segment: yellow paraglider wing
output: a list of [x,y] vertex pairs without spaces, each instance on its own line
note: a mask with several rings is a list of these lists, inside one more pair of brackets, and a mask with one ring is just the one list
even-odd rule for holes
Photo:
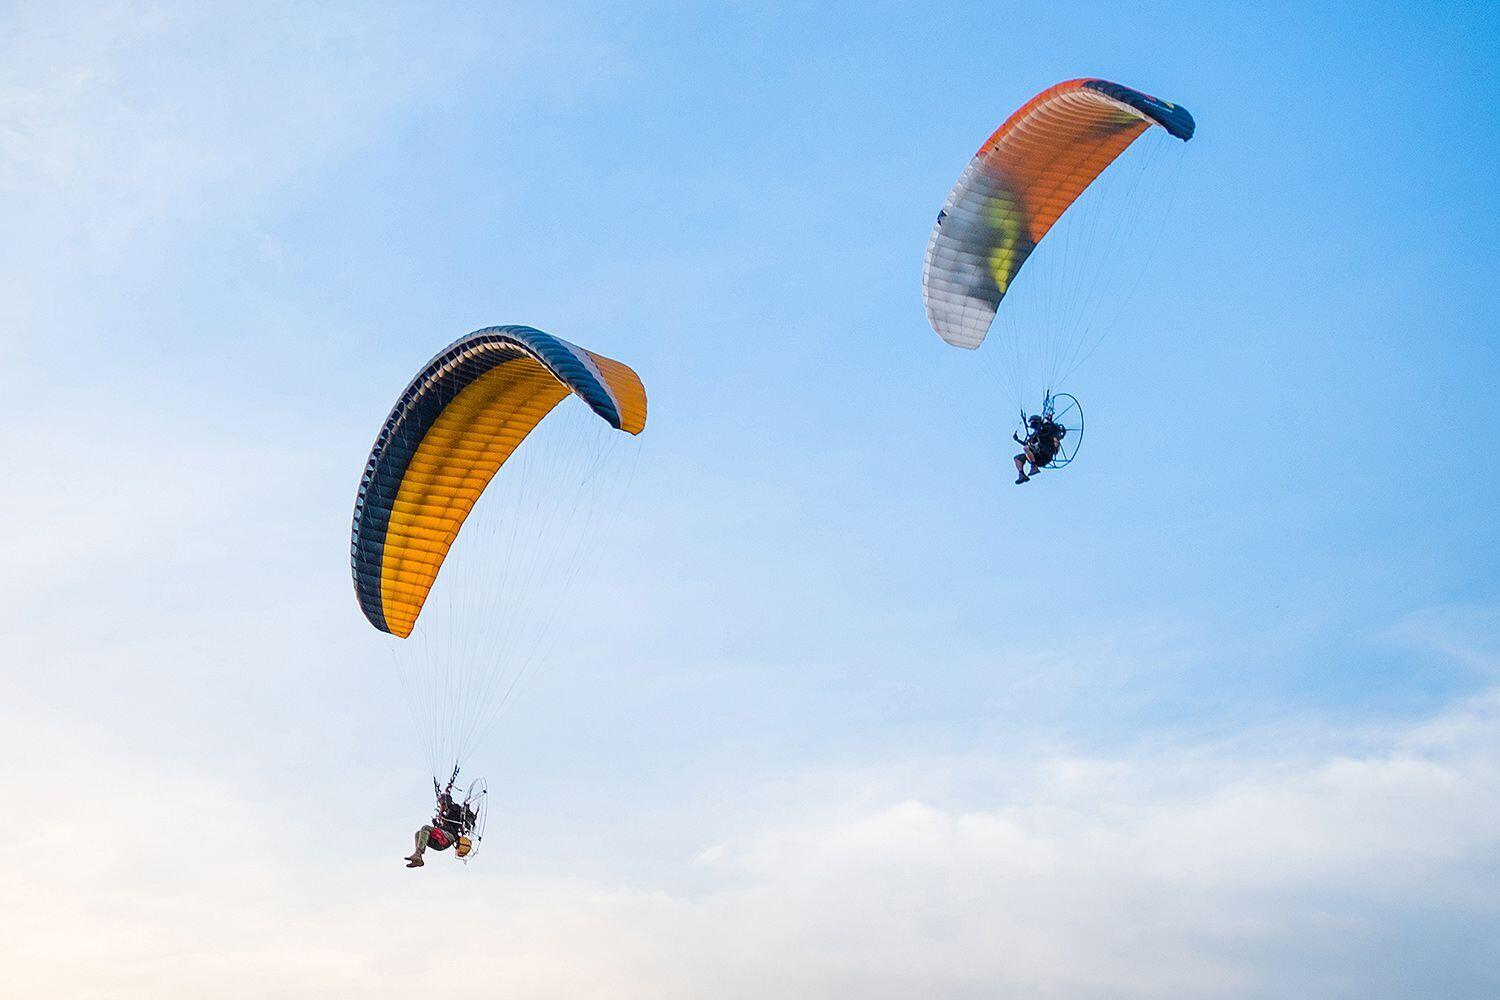
[[403,638],[409,636],[458,532],[485,488],[530,432],[569,394],[578,395],[603,421],[633,435],[644,430],[647,394],[633,369],[528,326],[503,326],[480,330],[455,342],[428,363],[406,388],[381,429],[362,477],[353,517],[351,560],[355,588],[363,613],[376,628]]

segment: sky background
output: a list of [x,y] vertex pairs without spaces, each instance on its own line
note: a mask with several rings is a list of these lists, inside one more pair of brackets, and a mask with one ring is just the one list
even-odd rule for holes
[[[0,5],[0,387],[4,392],[0,622],[0,959],[2,997],[402,997],[457,981],[484,997],[1486,997],[1500,995],[1500,474],[1495,218],[1500,217],[1500,106],[1484,98],[1500,66],[1500,12],[1482,5],[740,5],[543,4],[458,11],[426,5]],[[430,807],[427,777],[386,652],[357,609],[347,575],[349,511],[371,438],[405,380],[435,351],[467,330],[527,322],[634,365],[650,388],[651,416],[615,533],[578,593],[574,630],[524,688],[480,756],[495,799],[483,858],[407,872],[399,860]],[[1082,74],[1114,79],[1189,107],[1199,124],[1132,302],[1071,385],[1089,409],[1088,443],[1073,468],[1017,491],[992,381],[927,328],[920,296],[921,253],[942,198],[983,138],[1036,90]]]

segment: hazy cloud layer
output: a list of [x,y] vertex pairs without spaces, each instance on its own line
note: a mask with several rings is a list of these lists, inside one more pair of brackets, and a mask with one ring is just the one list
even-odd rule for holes
[[1168,745],[1108,759],[1030,756],[894,761],[887,767],[793,775],[750,792],[727,836],[701,844],[689,888],[624,871],[609,882],[570,877],[543,855],[515,855],[503,841],[467,870],[442,857],[418,874],[399,870],[394,844],[376,845],[315,814],[292,815],[236,795],[211,775],[161,760],[119,758],[84,734],[7,718],[4,754],[33,765],[9,772],[0,800],[17,845],[0,866],[8,897],[0,923],[11,994],[131,997],[404,996],[456,975],[482,985],[479,996],[586,997],[1182,997],[1327,997],[1480,996],[1496,989],[1494,943],[1500,920],[1492,879],[1500,846],[1500,697],[1492,691],[1419,726],[1341,736],[1318,728],[1252,735],[1222,746]]

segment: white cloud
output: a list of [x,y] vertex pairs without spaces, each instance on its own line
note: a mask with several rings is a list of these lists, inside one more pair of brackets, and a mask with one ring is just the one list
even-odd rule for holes
[[[1227,746],[1170,746],[1107,759],[985,756],[794,776],[746,796],[731,825],[681,864],[695,874],[692,887],[629,870],[591,879],[569,877],[544,845],[497,842],[468,870],[443,857],[418,874],[399,870],[398,843],[379,842],[358,814],[332,824],[291,797],[251,802],[216,777],[175,761],[122,758],[84,734],[9,719],[4,753],[33,764],[8,775],[0,810],[19,847],[0,860],[0,880],[15,894],[0,920],[11,989],[68,997],[402,996],[453,980],[480,996],[572,997],[1167,997],[1406,996],[1404,984],[1428,982],[1446,996],[1481,995],[1495,975],[1479,956],[1500,926],[1493,890],[1500,839],[1500,697],[1493,691],[1422,725],[1381,734],[1290,733],[1283,744],[1258,736]],[[954,800],[953,776],[990,775],[990,792]],[[60,794],[84,803],[83,822],[70,823]]]

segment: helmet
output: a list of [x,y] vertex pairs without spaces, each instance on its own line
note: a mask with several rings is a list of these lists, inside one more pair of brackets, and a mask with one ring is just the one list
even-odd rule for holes
[[1027,423],[1028,426],[1034,429],[1040,426],[1042,422],[1042,417],[1039,415],[1033,415],[1028,418]]
[[466,857],[473,849],[473,841],[466,835],[461,835],[458,839],[455,846],[455,855],[460,858]]

